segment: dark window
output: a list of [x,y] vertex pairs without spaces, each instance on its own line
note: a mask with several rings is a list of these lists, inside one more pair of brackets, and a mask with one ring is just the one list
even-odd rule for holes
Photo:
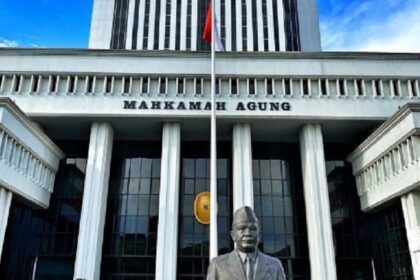
[[256,93],[255,86],[255,78],[252,78],[248,79],[248,90],[249,90],[248,94],[253,95],[257,94]]
[[[415,80],[410,80],[411,90],[412,96],[417,97],[418,93],[417,92],[417,81]],[[1,88],[1,84],[0,82],[0,86]]]
[[86,88],[86,92],[88,93],[92,93],[94,89],[93,90],[94,84],[93,86],[94,82],[94,77],[90,76],[87,76],[86,79],[86,84],[87,82]]
[[171,8],[172,10],[171,4],[171,0],[166,0],[166,8],[165,27],[165,38],[164,47],[165,49],[169,49],[170,38],[171,16]]
[[266,143],[253,143],[253,162],[254,208],[257,216],[259,217],[261,226],[261,237],[260,250],[280,260],[285,268],[285,272],[289,279],[308,279],[310,273],[309,264],[307,242],[305,213],[299,157],[295,157],[298,153],[299,149],[298,145],[278,145]]
[[309,81],[307,79],[303,79],[302,82],[302,94],[306,96],[309,95],[310,91],[309,90]]
[[[330,206],[338,279],[348,280],[355,279],[364,279],[369,280],[373,279],[373,270],[375,270],[376,279],[412,279],[411,263],[406,234],[404,220],[400,203],[395,203],[373,213],[366,213],[361,211],[359,198],[351,166],[345,161],[345,157],[353,149],[338,149],[336,144],[326,144],[326,168]],[[352,145],[347,144],[342,146],[351,147]]]
[[267,6],[267,0],[262,0],[262,5],[263,23],[263,29],[264,47],[264,51],[268,51],[269,44],[268,41],[269,40],[268,35],[268,23]]
[[338,82],[338,86],[339,92],[338,94],[342,96],[346,95],[345,82],[345,80],[341,79],[340,79],[336,82]]
[[75,76],[69,76],[68,79],[68,92],[73,93],[75,92]]
[[177,93],[180,94],[184,94],[184,78],[178,78]]
[[149,90],[150,78],[147,77],[143,77],[142,80],[142,94],[150,93],[149,92]]
[[160,5],[163,4],[164,6],[165,2],[161,3],[163,1],[155,1],[156,5],[155,15],[155,19],[154,26],[149,26],[149,28],[154,28],[154,38],[149,38],[149,40],[153,39],[153,49],[156,50],[158,49],[159,43],[159,34],[160,30],[159,26],[160,14]]
[[20,90],[22,80],[22,76],[18,75],[15,76],[14,92],[19,92]]
[[320,81],[321,89],[321,94],[322,96],[326,96],[328,95],[327,82],[329,82],[325,79],[321,79]]
[[88,146],[86,142],[56,142],[68,157],[61,161],[55,181],[54,191],[51,197],[49,208],[45,210],[31,208],[15,200],[12,201],[0,268],[1,279],[28,280],[35,276],[35,280],[48,279],[56,279],[71,280],[73,276],[73,270],[76,252],[85,175],[86,161]]
[[284,90],[285,90],[284,94],[286,95],[290,95],[292,94],[291,89],[291,82],[293,82],[289,79],[284,79]]
[[233,78],[229,81],[231,81],[231,94],[233,95],[237,95],[238,93],[238,79],[234,78]]
[[393,86],[394,96],[400,97],[398,96],[400,96],[400,92],[399,83],[397,80],[391,80],[391,82]]
[[40,76],[33,76],[32,83],[31,93],[32,92],[38,92],[39,90],[39,82],[41,78]]
[[241,4],[242,24],[242,44],[243,50],[247,50],[248,41],[247,38],[247,23],[246,4],[246,0],[241,0]]
[[299,23],[297,9],[297,0],[283,0],[284,10],[284,21],[286,37],[286,47],[287,51],[300,51]]
[[300,41],[299,22],[299,16],[297,6],[297,1],[299,0],[293,0],[291,4],[291,11],[293,39],[293,45],[294,51],[300,51],[301,47],[300,46]]
[[[208,152],[202,147],[209,147],[209,143],[197,142],[185,142],[181,148],[182,154],[181,185],[180,198],[178,262],[177,279],[203,280],[206,276],[209,260],[209,225],[200,224],[195,218],[194,213],[194,200],[198,194],[205,191],[209,191],[210,183],[210,162],[208,156]],[[222,148],[220,144],[218,151],[219,154],[217,162],[218,216],[218,253],[221,254],[227,253],[233,249],[233,245],[229,234],[231,226],[231,212],[232,206],[230,166],[229,155],[231,154],[229,150]],[[223,147],[231,147],[227,142]]]
[[111,40],[111,49],[125,49],[125,44],[127,33],[127,26],[128,14],[129,0],[115,0],[115,6],[114,11],[112,31]]
[[376,96],[381,96],[383,95],[382,91],[381,82],[380,80],[374,80],[374,83],[376,91],[375,94],[376,92]]
[[208,9],[209,7],[210,1],[197,1],[198,16],[197,27],[196,27],[198,32],[197,37],[198,35],[197,45],[197,49],[200,51],[209,51],[211,47],[212,46],[200,38],[202,33],[203,33],[205,21],[206,21]]
[[221,0],[220,5],[221,3],[221,11],[220,20],[221,38],[223,46],[226,46],[226,16],[225,12],[226,6],[225,1],[230,1],[228,0]]
[[[140,0],[134,0],[136,1],[135,4],[134,18],[132,36],[132,49],[137,49],[137,39],[139,24],[139,10]],[[143,1],[145,0],[141,0]],[[142,18],[141,20],[143,20]],[[140,45],[139,47],[141,47]]]
[[129,93],[130,91],[131,84],[131,80],[130,77],[124,77],[123,80],[124,80],[123,87],[123,93]]
[[258,24],[257,19],[258,18],[257,13],[257,0],[252,0],[252,19],[253,37],[253,50],[256,51],[258,50],[258,27],[257,29]]
[[152,0],[144,0],[145,2],[145,12],[143,34],[144,34],[143,43],[143,49],[147,49],[148,47],[148,42],[149,38],[148,36],[149,28],[150,10],[151,7],[150,2]]
[[195,94],[202,94],[202,79],[200,78],[196,78],[195,81]]
[[186,41],[186,48],[187,50],[191,50],[192,46],[191,38],[192,28],[193,28],[191,24],[192,18],[192,0],[187,0],[187,22]]
[[221,90],[220,89],[221,83],[221,79],[217,78],[215,80],[215,92],[216,94],[220,94]]
[[[274,26],[274,31],[275,49],[276,51],[280,51],[280,36],[284,36],[279,34],[279,16],[277,12],[278,6],[276,5],[281,5],[281,3],[279,3],[276,1],[272,1],[273,5],[273,12],[274,18],[273,16]],[[284,32],[283,30],[280,32]]]
[[166,89],[167,83],[167,82],[166,78],[160,78],[159,81],[160,81],[159,86],[159,93],[162,94],[166,94],[167,92],[167,87]]
[[[177,7],[176,14],[176,31],[175,35],[176,35],[175,49],[178,50],[180,49],[180,32],[181,26],[180,28],[181,22],[181,0],[177,0],[177,2],[176,4],[178,8]],[[202,2],[203,1],[199,1],[198,3]]]
[[112,89],[112,85],[113,79],[112,77],[106,77],[105,80],[105,92],[107,93],[111,93]]
[[116,142],[114,148],[110,179],[110,185],[107,205],[101,273],[101,279],[107,280],[116,279],[132,279],[128,276],[138,279],[154,279],[155,273],[155,266],[160,182],[160,166],[161,144],[153,142]]
[[235,51],[237,50],[237,45],[236,40],[237,42],[236,25],[236,0],[228,0],[226,1],[231,1],[231,19],[232,43],[232,50]]
[[270,79],[266,79],[266,94],[269,95],[273,95],[274,93],[273,87],[274,81],[272,78],[268,78]]
[[51,76],[50,83],[50,92],[56,92],[57,90],[57,76]]
[[356,79],[357,95],[360,96],[364,96],[365,92],[364,94],[363,80],[359,79],[357,81]]
[[0,88],[1,90],[3,86],[4,76],[5,75],[0,75]]

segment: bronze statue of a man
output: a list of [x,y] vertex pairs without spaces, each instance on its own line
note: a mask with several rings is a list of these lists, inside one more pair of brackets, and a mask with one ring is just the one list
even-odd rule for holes
[[215,258],[211,260],[207,276],[207,280],[286,280],[282,264],[279,260],[262,253],[257,249],[260,237],[260,227],[259,222],[253,210],[249,206],[245,206],[238,209],[234,214],[232,225],[231,236],[236,246],[235,250],[227,254]]

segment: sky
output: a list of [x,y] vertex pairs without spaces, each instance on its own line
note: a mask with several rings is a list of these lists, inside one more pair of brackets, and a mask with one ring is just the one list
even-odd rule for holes
[[[322,47],[323,51],[369,51],[392,52],[420,52],[420,0],[318,0],[319,9]],[[93,0],[0,0],[0,47],[78,48],[87,48],[91,15]]]

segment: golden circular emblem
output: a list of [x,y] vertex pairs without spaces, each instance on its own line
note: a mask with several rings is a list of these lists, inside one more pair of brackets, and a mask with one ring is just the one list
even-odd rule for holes
[[200,192],[196,197],[194,204],[194,213],[196,218],[199,223],[204,224],[209,224],[210,222],[210,192]]

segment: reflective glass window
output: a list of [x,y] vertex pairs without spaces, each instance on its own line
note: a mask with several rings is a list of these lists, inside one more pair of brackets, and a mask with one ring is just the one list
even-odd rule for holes
[[[194,202],[197,195],[201,192],[209,191],[210,187],[210,161],[208,157],[208,152],[210,144],[206,142],[194,142],[190,143],[184,143],[182,147],[182,160],[181,181],[180,202],[179,231],[178,262],[177,279],[206,279],[208,265],[209,263],[209,225],[202,224],[197,221],[194,214]],[[230,178],[231,170],[229,157],[230,151],[219,146],[219,156],[217,161],[218,215],[218,249],[220,255],[229,252],[233,249],[233,244],[230,237],[232,203]],[[230,144],[224,144],[223,147],[230,147]]]
[[[412,269],[401,205],[398,201],[372,213],[361,212],[360,200],[357,194],[356,184],[350,164],[344,160],[351,151],[351,144],[326,144],[326,167],[333,234],[336,257],[337,275],[339,279],[376,279],[391,279],[412,279]],[[338,150],[337,146],[347,147]]]
[[161,144],[153,142],[116,142],[114,144],[106,218],[103,250],[101,274],[101,279],[105,280],[146,279],[155,279],[155,267],[158,215],[160,179],[160,168]]
[[309,275],[309,265],[307,243],[306,226],[302,184],[300,167],[298,155],[298,145],[285,145],[265,143],[253,143],[253,165],[254,207],[257,217],[259,217],[261,226],[261,237],[260,250],[267,254],[277,258],[282,262],[288,279],[308,279]]
[[25,280],[29,279],[42,280],[58,279],[69,280],[73,279],[73,274],[77,243],[86,165],[87,147],[87,142],[55,142],[64,151],[67,157],[61,161],[56,175],[54,189],[48,209],[35,209],[13,198],[8,222],[0,267],[1,279]]

